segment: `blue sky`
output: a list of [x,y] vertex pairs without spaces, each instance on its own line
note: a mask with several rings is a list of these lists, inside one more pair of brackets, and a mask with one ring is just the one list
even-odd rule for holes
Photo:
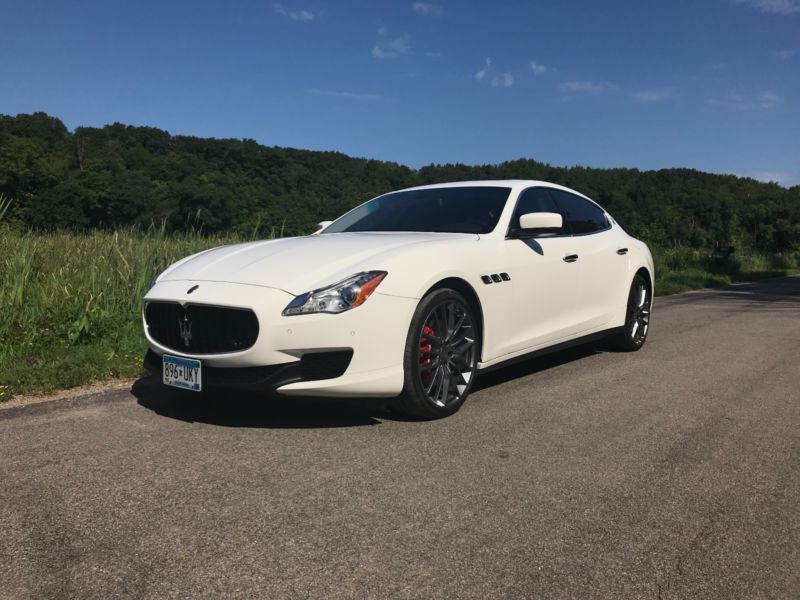
[[177,134],[254,139],[264,144],[341,151],[351,155],[392,160],[414,167],[433,162],[493,163],[525,156],[557,165],[656,168],[682,166],[776,180],[785,185],[800,184],[800,0],[623,0],[475,2],[450,0],[416,1],[249,0],[243,1],[82,1],[0,0],[4,24],[0,47],[0,113],[47,111],[71,127],[119,122],[155,126]]

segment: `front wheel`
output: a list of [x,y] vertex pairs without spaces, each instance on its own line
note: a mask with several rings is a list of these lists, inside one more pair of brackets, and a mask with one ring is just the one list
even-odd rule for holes
[[652,300],[652,292],[647,280],[641,274],[637,274],[633,279],[628,298],[626,312],[626,320],[622,331],[614,338],[613,343],[614,348],[621,351],[635,351],[640,349],[645,343],[649,329]]
[[439,289],[422,299],[413,316],[407,338],[404,356],[404,392],[394,401],[394,406],[398,411],[418,418],[433,419],[448,416],[456,412],[465,401],[473,385],[479,357],[480,338],[476,318],[472,307],[457,290]]

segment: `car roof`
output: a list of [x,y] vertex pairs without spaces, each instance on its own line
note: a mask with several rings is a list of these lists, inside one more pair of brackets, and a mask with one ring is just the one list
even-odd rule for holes
[[504,180],[479,180],[450,182],[411,187],[399,191],[404,191],[430,189],[456,187],[507,187],[512,188],[512,191],[519,191],[529,187],[540,186],[561,189],[576,194],[593,202],[590,198],[579,192],[565,186],[541,180],[509,179]]

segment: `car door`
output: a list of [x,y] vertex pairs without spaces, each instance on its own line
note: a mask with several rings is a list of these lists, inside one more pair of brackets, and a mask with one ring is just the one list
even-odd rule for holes
[[503,263],[507,268],[513,289],[505,349],[505,353],[548,345],[568,336],[575,331],[575,298],[581,288],[581,264],[570,259],[575,252],[572,236],[566,230],[556,233],[520,236],[515,233],[519,226],[519,217],[524,214],[536,212],[559,212],[546,187],[532,187],[521,192],[511,219],[509,233],[503,247]]
[[619,308],[620,290],[628,285],[624,280],[627,274],[627,257],[618,253],[620,246],[619,231],[614,228],[602,208],[586,199],[563,190],[552,189],[551,193],[568,229],[572,235],[574,251],[581,269],[581,279],[576,291],[574,313],[580,332],[596,329],[609,323]]

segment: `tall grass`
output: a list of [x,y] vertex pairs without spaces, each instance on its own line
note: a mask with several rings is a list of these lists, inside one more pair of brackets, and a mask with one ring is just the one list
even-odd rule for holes
[[5,194],[0,194],[0,222],[2,222],[11,206],[12,200],[4,195]]
[[140,322],[141,300],[153,276],[177,259],[207,248],[240,241],[232,236],[202,236],[198,233],[165,236],[161,230],[153,228],[146,232],[130,229],[114,233],[94,232],[83,234],[60,233],[46,234],[22,232],[0,226],[0,401],[14,393],[50,390],[78,385],[94,379],[138,375],[144,347]]
[[[177,259],[214,246],[243,241],[239,236],[203,236],[199,231],[178,235],[164,235],[164,228],[153,227],[146,231],[128,229],[112,233],[95,231],[87,234],[56,233],[47,234],[18,231],[0,222],[0,402],[15,393],[41,392],[79,385],[94,380],[140,374],[145,345],[141,329],[141,300],[153,276]],[[789,272],[798,268],[798,255],[768,256],[745,252],[734,254],[729,261],[717,264],[703,251],[681,248],[653,249],[657,274],[657,292],[663,294]]]
[[656,269],[656,291],[658,295],[672,294],[684,291],[722,285],[740,281],[748,281],[796,273],[800,267],[800,255],[796,253],[774,254],[758,253],[748,249],[739,249],[726,260],[714,260],[708,250],[702,250],[681,246],[669,248],[652,248]]

